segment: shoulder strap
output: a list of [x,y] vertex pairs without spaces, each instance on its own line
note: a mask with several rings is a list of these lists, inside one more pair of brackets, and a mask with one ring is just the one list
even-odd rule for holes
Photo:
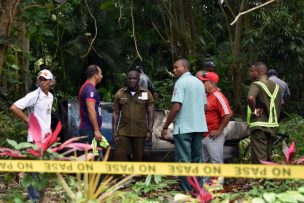
[[262,82],[258,81],[254,82],[254,84],[257,84],[262,87],[262,88],[270,98],[276,98],[277,94],[279,90],[279,86],[276,84],[274,92],[271,94],[269,90],[266,85]]
[[40,91],[38,91],[38,95],[36,100],[34,104],[28,107],[30,113],[34,112],[35,107],[38,101],[40,95]]
[[[254,83],[260,86],[265,92],[269,97],[270,99],[269,116],[268,122],[258,122],[250,123],[249,113],[249,111],[248,110],[247,119],[249,120],[250,126],[251,127],[257,126],[272,127],[278,127],[278,122],[277,113],[275,107],[275,99],[277,96],[279,90],[279,86],[276,84],[274,92],[271,94],[269,90],[265,84],[259,81],[255,82]],[[249,108],[248,108],[249,110],[251,109]]]

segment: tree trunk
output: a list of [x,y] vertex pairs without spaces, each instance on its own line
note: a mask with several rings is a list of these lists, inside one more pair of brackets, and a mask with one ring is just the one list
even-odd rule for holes
[[[244,109],[242,105],[242,94],[243,92],[242,83],[246,74],[243,69],[244,64],[241,58],[241,40],[245,25],[243,16],[240,17],[232,28],[229,24],[229,18],[225,10],[221,4],[221,9],[223,13],[226,20],[227,29],[229,34],[229,39],[231,48],[232,62],[230,68],[231,80],[232,84],[233,92],[232,102],[235,114],[238,114],[244,117]],[[234,8],[235,8],[233,12],[232,9],[229,9],[230,14],[234,19],[235,13],[237,14],[245,10],[248,5],[247,0],[238,0]],[[229,8],[233,7],[228,5]]]
[[180,57],[184,57],[188,58],[189,56],[194,54],[196,49],[195,44],[195,27],[193,19],[193,12],[192,10],[193,4],[192,0],[186,1],[180,0],[176,0],[168,1],[160,0],[161,10],[162,13],[165,18],[164,20],[168,22],[169,26],[169,32],[168,30],[169,35],[170,47],[171,55],[173,62]]
[[10,33],[13,23],[15,17],[17,12],[17,7],[20,1],[21,0],[0,0],[0,37],[1,41],[0,46],[0,78],[2,77],[2,73],[3,61],[5,55],[9,44],[8,40],[10,36]]
[[23,95],[28,92],[29,88],[30,79],[29,76],[30,75],[29,68],[29,61],[27,56],[29,55],[30,43],[29,38],[26,37],[26,24],[22,21],[18,20],[17,23],[18,31],[17,41],[18,45],[21,50],[21,51],[18,57],[19,61],[19,74],[20,74],[19,78],[20,80],[18,81],[22,81],[23,84],[18,87],[20,95]]
[[240,55],[240,51],[241,45],[240,46],[241,40],[241,36],[243,28],[243,19],[239,19],[235,26],[234,34],[233,53],[233,67],[232,71],[233,83],[232,82],[233,90],[233,101],[234,111],[239,114],[243,116],[242,107],[241,97],[242,93],[242,85],[241,85],[243,78],[242,79],[241,68],[241,64],[239,60]]

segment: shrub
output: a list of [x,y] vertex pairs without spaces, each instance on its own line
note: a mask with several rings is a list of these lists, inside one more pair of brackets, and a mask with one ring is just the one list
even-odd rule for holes
[[7,138],[15,140],[19,142],[24,141],[26,141],[27,133],[27,126],[13,115],[13,114],[9,112],[9,113],[1,111],[0,112],[0,135],[1,139],[0,142],[0,146],[4,146]]
[[279,133],[284,134],[288,134],[290,139],[290,142],[295,141],[297,144],[297,149],[298,155],[303,155],[304,153],[304,127],[303,129],[304,123],[304,118],[298,115],[294,114],[290,114],[287,119],[281,122],[280,125],[279,129]]

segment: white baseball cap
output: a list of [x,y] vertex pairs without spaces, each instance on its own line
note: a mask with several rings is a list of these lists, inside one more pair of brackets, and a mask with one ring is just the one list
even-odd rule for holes
[[38,74],[37,79],[40,77],[42,77],[48,80],[53,80],[53,75],[49,70],[45,69],[43,70],[41,70]]

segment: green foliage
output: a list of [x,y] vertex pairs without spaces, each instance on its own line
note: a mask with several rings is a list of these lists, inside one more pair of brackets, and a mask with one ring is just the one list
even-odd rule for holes
[[114,98],[114,94],[116,94],[112,91],[114,90],[114,86],[106,86],[108,87],[103,88],[105,87],[102,87],[96,90],[100,93],[101,93],[102,102],[103,101],[108,102],[112,102]]
[[246,138],[246,139],[241,140],[239,144],[240,154],[240,162],[243,163],[250,163],[251,158],[250,143],[250,138]]
[[36,145],[28,142],[24,142],[18,143],[14,140],[7,139],[8,144],[10,144],[14,149],[19,150],[23,149],[32,148],[36,149],[37,147]]
[[176,181],[162,179],[162,177],[157,175],[148,175],[143,183],[143,181],[138,181],[132,186],[132,190],[136,193],[138,194],[157,193],[164,190],[169,189],[172,184],[176,183]]
[[34,178],[32,174],[33,173],[24,173],[24,175],[21,179],[22,186],[26,188],[30,186],[31,185],[36,189],[39,191],[41,191],[47,187],[49,181],[53,176],[54,178],[54,174],[36,173],[35,172],[35,177],[36,175],[38,179]]
[[153,83],[156,88],[157,92],[159,95],[159,99],[157,99],[156,104],[156,108],[161,109],[170,109],[171,107],[171,102],[172,94],[174,86],[174,80],[170,78],[171,79],[165,79],[161,81],[154,81],[154,83]]
[[251,199],[251,202],[255,203],[274,202],[288,202],[292,203],[303,202],[304,200],[304,196],[303,189],[304,187],[299,187],[298,190],[292,190],[288,189],[285,191],[281,192],[275,191],[277,192],[264,192],[266,191],[260,192],[254,192],[254,196],[258,196],[256,197],[249,197],[245,199]]
[[[281,180],[259,179],[252,179],[249,184],[253,187],[248,191],[244,191],[240,188],[233,191],[229,193],[221,193],[215,194],[214,202],[253,202],[260,203],[271,202],[302,202],[304,197],[304,180]],[[246,184],[246,181],[243,182]]]
[[0,142],[0,146],[5,146],[6,144],[6,139],[8,138],[13,140],[20,141],[22,140],[25,141],[27,136],[27,126],[22,122],[18,119],[12,114],[8,112],[7,113],[2,111],[0,111],[0,118],[1,116],[0,123],[0,135],[1,139]]
[[288,134],[290,139],[290,144],[291,142],[291,141],[295,141],[297,150],[297,155],[299,156],[304,155],[304,130],[303,125],[304,127],[304,118],[298,115],[294,114],[290,114],[285,120],[280,123],[279,132],[280,133],[284,134]]
[[282,1],[279,1],[273,5],[264,7],[251,14],[252,22],[249,29],[248,29],[243,41],[244,45],[248,47],[248,52],[254,52],[254,59],[266,62],[270,68],[276,69],[279,73],[279,77],[287,82],[291,91],[293,105],[291,106],[287,105],[288,112],[292,112],[303,113],[303,105],[297,105],[297,103],[301,104],[303,100],[302,92],[302,88],[304,84],[303,75],[303,69],[302,64],[304,60],[304,39],[303,41],[304,35],[303,29],[304,29],[303,9],[304,5],[303,1],[286,0]]

